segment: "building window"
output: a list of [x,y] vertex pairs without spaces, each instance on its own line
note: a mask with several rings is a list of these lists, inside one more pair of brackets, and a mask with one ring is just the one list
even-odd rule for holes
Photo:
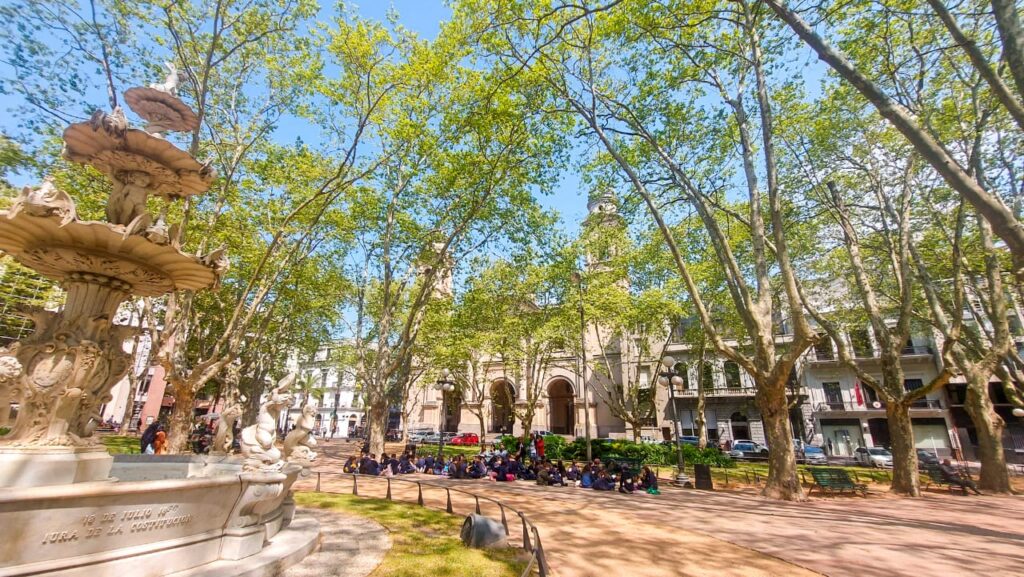
[[839,382],[824,382],[822,385],[826,403],[830,410],[842,410],[844,406],[840,384]]
[[821,336],[819,341],[814,346],[816,360],[822,361],[827,360],[834,360],[835,357],[833,347],[833,343],[831,338],[827,336]]
[[712,363],[705,362],[703,363],[701,380],[702,382],[702,387],[706,390],[712,390],[714,387],[714,375]]
[[685,364],[681,363],[677,363],[673,370],[681,377],[683,382],[681,389],[684,390],[688,390],[690,387],[689,372],[688,368]]
[[732,388],[737,388],[741,387],[740,372],[739,366],[735,362],[729,361],[724,361],[724,373],[727,387]]
[[874,353],[868,331],[865,329],[855,329],[850,331],[850,339],[854,354],[858,358],[870,358],[874,356]]
[[654,407],[654,387],[640,388],[637,393],[638,413],[641,417],[641,426],[646,427],[652,427],[657,426]]
[[152,380],[153,376],[151,374],[147,373],[143,379],[142,383],[139,386],[138,395],[142,395],[148,393]]
[[922,379],[904,379],[904,387],[905,391],[909,393],[915,390],[922,388],[924,385]]

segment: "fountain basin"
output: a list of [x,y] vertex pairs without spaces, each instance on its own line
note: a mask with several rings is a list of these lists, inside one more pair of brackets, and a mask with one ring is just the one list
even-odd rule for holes
[[[118,456],[112,469],[112,475],[122,474],[129,479],[12,489],[0,493],[0,525],[13,528],[0,546],[0,577],[30,575],[77,577],[153,577],[195,570],[220,560],[237,560],[260,554],[289,525],[294,508],[288,495],[302,468],[291,465],[279,472],[243,472],[239,460],[228,458],[171,458],[149,455]],[[300,560],[305,554],[295,554],[296,547],[307,552],[315,547],[320,531],[303,521],[303,536],[297,541],[294,535],[282,535],[281,541],[291,541],[289,559]],[[281,561],[273,565],[281,570]]]

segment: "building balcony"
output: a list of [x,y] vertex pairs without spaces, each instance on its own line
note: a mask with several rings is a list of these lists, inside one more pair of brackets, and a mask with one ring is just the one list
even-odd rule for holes
[[[862,405],[852,402],[845,401],[843,402],[829,402],[816,404],[814,408],[815,412],[859,412],[885,411],[886,403],[882,401],[867,401]],[[927,410],[934,411],[943,409],[943,403],[938,399],[919,399],[911,404],[910,410]]]
[[[810,362],[826,364],[839,362],[837,355],[831,350],[812,349],[808,357]],[[916,357],[931,358],[934,353],[933,347],[927,345],[905,346],[901,351],[901,356],[906,357]],[[878,360],[879,354],[873,350],[862,349],[853,351],[853,356],[855,360],[862,360],[867,361]]]
[[[705,397],[730,397],[755,396],[755,389],[743,387],[725,387],[723,388],[708,388],[704,389]],[[681,397],[692,397],[694,398],[698,396],[698,391],[695,387],[690,389],[684,389],[676,392],[676,396]]]

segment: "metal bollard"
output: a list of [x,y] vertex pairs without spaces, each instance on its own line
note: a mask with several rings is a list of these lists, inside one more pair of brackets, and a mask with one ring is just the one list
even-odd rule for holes
[[320,492],[321,490],[321,473],[317,472],[316,492]]
[[357,496],[359,495],[358,490],[358,484],[357,475],[353,473],[353,488],[352,492],[353,496]]
[[503,526],[505,530],[506,536],[510,535],[509,525],[508,524],[503,504],[501,502],[497,502],[499,507],[501,515],[501,521]]
[[447,499],[446,508],[446,512],[450,514],[453,513],[450,489],[446,488]]
[[528,552],[533,552],[528,525],[525,517],[523,513],[517,512],[521,519],[523,534],[524,546],[524,550]]
[[538,530],[534,527],[533,529],[536,546],[536,555],[538,562],[539,573],[540,577],[545,577],[548,575],[549,569],[547,565],[546,559],[541,542]]
[[417,481],[418,493],[418,497],[417,501],[419,506],[424,506],[422,487],[421,483]]
[[475,495],[474,494],[475,502],[475,511],[478,515],[482,514],[481,511],[479,499],[479,496]]
[[392,496],[391,479],[387,477],[387,487],[386,500],[390,501],[392,500]]

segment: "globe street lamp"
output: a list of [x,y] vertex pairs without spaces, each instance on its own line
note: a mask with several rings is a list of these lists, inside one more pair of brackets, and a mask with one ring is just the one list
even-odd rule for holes
[[659,373],[658,381],[660,385],[668,387],[670,396],[670,403],[672,408],[676,431],[676,442],[678,471],[676,479],[676,483],[681,486],[691,486],[689,477],[685,472],[685,466],[681,438],[681,434],[682,428],[675,400],[675,387],[684,385],[684,380],[681,373],[675,370],[676,362],[674,358],[670,356],[665,356],[662,360],[662,364],[665,370]]
[[[436,381],[435,388],[442,392],[442,404],[441,409],[442,423],[446,421],[446,416],[445,412],[447,408],[444,397],[446,393],[452,393],[455,389],[455,382],[449,379],[451,372],[446,368],[441,371],[441,377]],[[441,430],[440,433],[438,455],[440,458],[443,454],[445,437],[444,435],[445,431]],[[443,424],[439,429],[445,428]]]

